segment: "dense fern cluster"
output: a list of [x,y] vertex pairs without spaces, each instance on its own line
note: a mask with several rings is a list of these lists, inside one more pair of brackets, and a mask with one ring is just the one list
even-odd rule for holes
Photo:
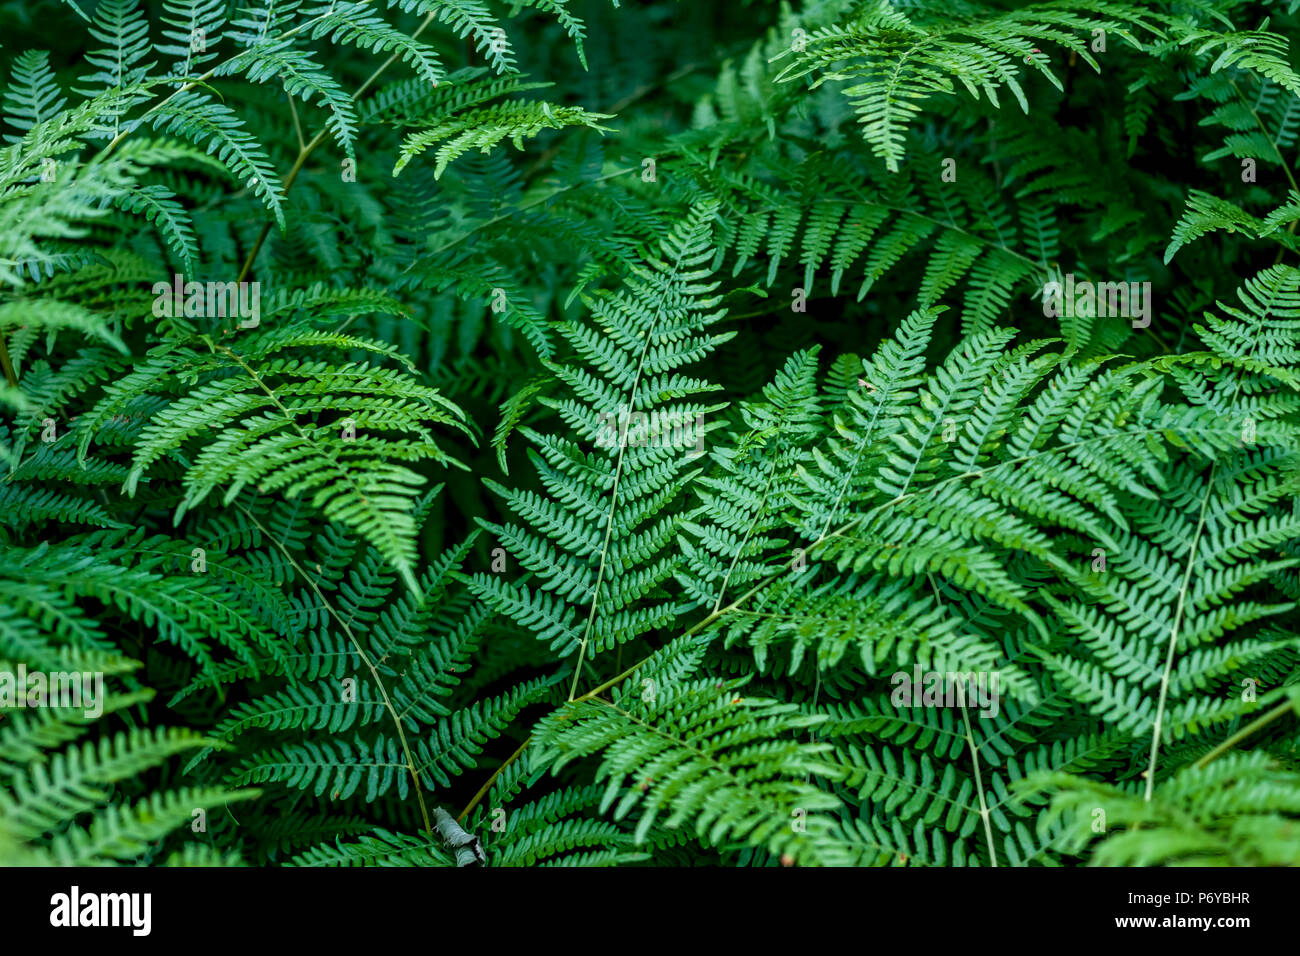
[[0,260],[0,864],[341,865],[1300,865],[1300,611],[1300,187],[1297,4],[1244,0],[796,0],[679,4],[671,0],[52,0],[4,3]]

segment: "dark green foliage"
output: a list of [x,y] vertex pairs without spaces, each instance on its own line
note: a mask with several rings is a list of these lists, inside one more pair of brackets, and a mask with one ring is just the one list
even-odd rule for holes
[[[0,207],[0,863],[351,866],[1300,864],[1300,631],[1300,190],[1295,175],[1300,106],[1295,7],[1255,2],[756,0],[730,4],[580,0],[106,0],[74,5],[1,3],[5,41]],[[83,675],[94,698],[13,693],[18,674]]]

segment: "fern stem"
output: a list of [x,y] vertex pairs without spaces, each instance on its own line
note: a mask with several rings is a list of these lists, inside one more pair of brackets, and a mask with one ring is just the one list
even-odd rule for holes
[[341,617],[314,580],[302,567],[279,539],[272,535],[250,511],[235,501],[235,506],[275,545],[313,591],[317,598],[346,634],[355,651],[370,672],[383,700],[383,705],[390,715],[396,728],[401,748],[412,782],[425,830],[432,837],[434,831],[424,797],[420,780],[401,720],[374,663],[364,649],[347,622]]
[[[1300,188],[1288,164],[1282,154],[1275,137],[1270,135],[1266,125],[1253,105],[1243,96],[1234,79],[1229,76],[1228,81],[1239,101],[1247,106],[1259,129],[1272,148],[1293,191],[1300,194]],[[1274,260],[1274,265],[1279,264],[1288,248],[1283,244],[1278,250]],[[1292,220],[1287,229],[1287,235],[1295,235],[1298,220]],[[1261,96],[1263,88],[1261,85]]]
[[[315,149],[324,138],[325,132],[323,131],[315,136],[307,146],[301,149],[284,181],[284,191],[286,195],[296,179],[310,153]],[[243,282],[251,271],[253,263],[263,246],[269,234],[272,223],[268,221],[263,224],[253,245],[246,257],[236,281]]]
[[[627,444],[626,429],[622,429],[618,454],[616,459],[605,530],[591,602],[580,643],[577,661],[568,699],[573,702],[581,675],[600,598],[600,591],[608,559]],[[647,357],[657,329],[665,314],[663,298],[661,294],[652,321],[648,324],[637,366],[628,391],[628,408],[635,408],[638,390],[641,384]],[[675,280],[686,252],[680,251],[668,276],[668,281]]]
[[[573,701],[582,672],[592,629],[599,602],[600,590],[607,561],[612,534],[617,497],[622,471],[623,460],[626,447],[626,436],[621,444],[616,464],[609,511],[606,516],[606,526],[591,602],[579,647],[575,671],[567,700]],[[651,336],[647,335],[646,342],[633,385],[633,399],[640,378],[644,362],[644,358]]]
[[3,334],[0,334],[0,366],[3,370],[6,381],[11,388],[16,388],[18,385],[18,379],[9,354]]
[[979,813],[982,820],[993,868],[998,866],[998,858],[990,821],[990,811],[987,805],[982,779],[978,750],[975,745],[965,700],[965,688],[957,695],[965,727],[965,739],[971,754],[980,809]]
[[[407,768],[411,775],[417,799],[426,831],[433,832],[414,759],[407,740],[401,718],[391,700],[374,664],[353,633],[348,623],[341,618],[325,598],[315,581],[308,576],[280,542],[271,536],[247,510],[240,509],[274,541],[290,562],[304,577],[323,604],[344,630],[357,653],[370,671],[383,699],[384,706],[393,719]],[[310,438],[281,402],[274,392],[250,366],[234,351],[223,346],[212,344],[212,348],[228,355],[237,362],[268,396],[280,412],[306,443],[313,444]],[[330,452],[325,455],[338,467],[340,472],[351,480],[346,471]]]
[[731,577],[763,514],[771,488],[776,476],[776,466],[774,461],[767,477],[758,506],[743,538],[737,546],[734,557],[728,567],[720,586],[713,610],[717,611],[720,606]]
[[510,757],[505,760],[492,774],[456,818],[458,822],[463,821],[466,817],[479,803],[487,793],[503,771],[521,756],[532,739],[532,735],[529,735]]
[[[327,128],[321,130],[306,144],[302,146],[302,131],[297,112],[291,96],[289,100],[295,128],[300,146],[299,152],[289,173],[283,183],[283,194],[287,195],[308,158],[327,136]],[[271,228],[271,222],[267,221],[263,225],[256,240],[246,258],[237,279],[238,283],[244,281],[251,270],[254,261],[265,243]],[[350,97],[351,101],[356,102],[399,57],[399,53],[395,52],[374,71]],[[428,27],[435,17],[435,12],[430,12],[410,37],[413,41]]]
[[[99,158],[107,157],[127,135],[142,125],[144,120],[178,96],[199,86],[211,79],[223,68],[236,60],[248,51],[244,50],[228,58],[196,78],[184,83],[163,99],[149,107],[143,114],[126,129],[119,132],[100,152]],[[304,22],[278,35],[277,40],[288,39],[312,27],[331,14],[329,10],[327,12]],[[359,6],[371,4],[375,0],[355,0]],[[413,36],[418,36],[418,31]]]
[[1295,704],[1289,699],[1235,733],[1199,759],[1193,765],[1194,769],[1201,769],[1233,747],[1239,742],[1286,713],[1295,709]]
[[[983,824],[993,868],[999,866],[995,843],[990,822],[990,813],[983,786],[978,750],[975,744],[966,704],[967,682],[963,679],[961,688],[957,694],[957,700],[960,707],[965,729],[965,739],[971,755],[979,804],[979,814]],[[943,598],[935,582],[932,574],[927,574],[927,579],[938,604],[942,607],[944,603]]]
[[1300,192],[1300,188],[1288,164],[1279,149],[1275,138],[1269,134],[1267,127],[1253,105],[1243,96],[1234,79],[1229,76],[1228,81],[1241,103],[1246,104],[1260,131],[1273,149],[1276,156],[1293,191]]
[[296,106],[291,96],[288,101],[296,135],[299,149],[304,149],[306,145],[303,135],[303,130]]
[[1153,728],[1150,758],[1148,767],[1144,799],[1149,803],[1152,798],[1164,713],[1181,620],[1183,615],[1187,593],[1201,535],[1204,529],[1207,507],[1214,488],[1216,462],[1211,466],[1201,507],[1196,531],[1190,545],[1188,558],[1183,580],[1179,593],[1161,683],[1160,694]]
[[[515,752],[495,770],[487,782],[475,795],[458,816],[457,820],[463,820],[479,803],[502,772],[521,756],[532,739],[531,733]],[[577,703],[596,698],[602,692],[622,682],[650,660],[653,655],[644,658],[616,676],[571,701]]]

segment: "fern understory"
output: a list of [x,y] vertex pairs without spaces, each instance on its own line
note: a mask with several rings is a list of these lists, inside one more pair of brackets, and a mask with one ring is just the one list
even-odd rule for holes
[[[1300,201],[1296,1],[751,0],[690,4],[664,0],[25,0],[0,3],[0,368],[0,865],[591,866],[1300,865]],[[103,683],[96,701],[28,697],[17,676],[75,673]]]

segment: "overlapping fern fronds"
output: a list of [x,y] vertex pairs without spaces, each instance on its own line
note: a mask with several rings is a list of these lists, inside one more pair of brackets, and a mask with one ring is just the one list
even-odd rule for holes
[[[1230,0],[1173,7],[1104,0],[1029,3],[839,0],[676,7],[558,1],[104,0],[88,10],[37,2],[43,36],[0,0],[7,32],[0,181],[0,863],[63,865],[526,866],[1295,865],[1300,598],[1300,191],[1293,171],[1300,97],[1290,44],[1297,10]],[[15,697],[18,673],[100,675],[105,693],[89,708]],[[1045,308],[1046,284],[1069,277],[1131,288],[1121,310]]]

